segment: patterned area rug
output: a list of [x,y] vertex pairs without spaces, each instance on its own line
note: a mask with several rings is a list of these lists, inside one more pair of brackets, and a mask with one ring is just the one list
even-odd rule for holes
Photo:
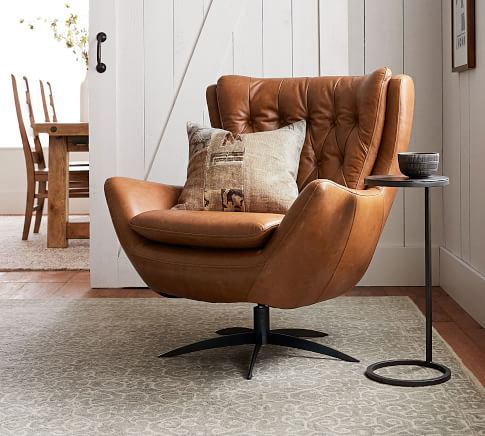
[[39,234],[33,234],[33,221],[31,231],[28,241],[21,241],[24,216],[0,216],[0,271],[31,270],[89,270],[89,240],[70,240],[68,248],[62,249],[57,249],[47,248],[46,238],[47,230],[46,232],[47,221],[46,217],[43,218]]
[[205,351],[169,359],[159,359],[156,354],[187,343],[213,336],[213,332],[223,326],[251,326],[251,304],[211,304],[182,300],[155,299],[83,300],[0,300],[0,434],[5,435],[256,435],[485,435],[485,392],[471,377],[440,337],[435,335],[435,359],[449,366],[453,373],[451,381],[435,387],[409,388],[380,385],[365,378],[363,372],[369,363],[388,358],[422,357],[423,347],[423,318],[407,297],[342,297],[324,303],[296,310],[272,310],[272,327],[322,328],[330,335],[317,340],[361,359],[361,363],[347,363],[301,351],[268,346],[262,350],[252,381],[243,379],[252,349],[248,346]]

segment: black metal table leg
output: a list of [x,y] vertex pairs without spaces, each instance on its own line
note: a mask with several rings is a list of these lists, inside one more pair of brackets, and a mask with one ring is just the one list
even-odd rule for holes
[[432,362],[432,263],[431,240],[431,235],[430,202],[431,202],[429,189],[427,186],[425,189],[425,297],[426,305],[425,309],[426,327],[426,362]]
[[[372,380],[385,384],[400,386],[407,386],[412,387],[436,385],[448,381],[451,377],[451,370],[445,366],[432,361],[432,264],[431,241],[431,232],[430,205],[431,201],[430,196],[429,187],[425,187],[425,294],[426,306],[425,310],[426,324],[426,355],[425,360],[392,360],[379,362],[369,365],[364,374]],[[433,369],[441,372],[441,375],[433,378],[414,380],[397,379],[380,375],[374,372],[379,369],[394,366],[418,366]]]

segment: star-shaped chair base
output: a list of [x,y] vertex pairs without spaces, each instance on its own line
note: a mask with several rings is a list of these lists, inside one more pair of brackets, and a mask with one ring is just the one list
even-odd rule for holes
[[270,330],[269,325],[269,307],[264,305],[258,305],[254,307],[254,328],[235,327],[223,329],[216,332],[222,336],[205,340],[181,347],[160,355],[159,357],[172,357],[197,351],[216,348],[241,345],[254,344],[254,348],[251,359],[247,375],[248,380],[252,378],[253,374],[253,370],[257,357],[262,346],[269,344],[299,349],[329,356],[348,362],[359,362],[358,360],[350,356],[332,348],[302,338],[305,337],[324,337],[328,334],[312,330],[302,329],[280,329]]

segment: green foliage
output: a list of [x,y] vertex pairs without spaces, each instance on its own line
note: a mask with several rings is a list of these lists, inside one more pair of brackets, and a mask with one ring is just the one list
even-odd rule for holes
[[[78,20],[78,15],[70,11],[71,8],[69,3],[65,3],[64,6],[67,10],[67,16],[63,21],[56,18],[51,19],[39,17],[35,20],[35,22],[44,24],[49,26],[55,40],[65,44],[66,47],[75,55],[76,61],[81,62],[88,68],[88,33],[85,27],[79,27]],[[26,24],[30,30],[36,29],[33,22],[26,23],[24,19],[19,19],[20,24]]]

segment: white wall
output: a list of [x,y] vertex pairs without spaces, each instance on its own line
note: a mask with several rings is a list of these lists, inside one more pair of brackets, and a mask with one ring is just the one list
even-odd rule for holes
[[451,68],[451,6],[449,0],[443,0],[443,156],[443,172],[450,177],[450,185],[445,188],[443,196],[444,238],[441,253],[441,286],[474,317],[485,326],[485,174],[484,168],[485,156],[485,29],[482,24],[485,20],[485,2],[476,0],[476,9],[477,68],[460,73],[452,73]]
[[[442,151],[442,79],[441,0],[350,0],[349,11],[350,45],[350,62],[352,74],[364,74],[382,66],[389,66],[395,74],[405,73],[413,77],[416,89],[415,115],[411,142],[409,147],[410,151]],[[398,192],[393,208],[371,265],[361,284],[366,285],[422,285],[424,281],[424,194],[421,189],[409,189]],[[442,212],[441,189],[432,191],[433,229],[433,263],[434,283],[439,284],[439,249],[442,239]]]
[[[13,101],[10,74],[14,73],[20,78],[24,75],[28,77],[33,95],[36,114],[36,118],[39,122],[43,121],[42,110],[39,99],[38,79],[48,80],[52,83],[59,121],[79,121],[79,86],[85,75],[85,69],[82,64],[76,63],[74,55],[61,43],[54,40],[47,25],[35,22],[37,17],[53,18],[66,16],[64,6],[65,0],[51,0],[42,2],[37,0],[17,0],[3,6],[0,15],[0,39],[2,43],[2,61],[0,65],[0,116],[2,133],[0,137],[0,160],[2,167],[0,174],[0,214],[21,214],[24,210],[26,177],[25,168],[17,122]],[[70,0],[71,10],[79,15],[79,20],[87,26],[88,2],[84,0]],[[87,201],[73,201],[73,212],[87,212]],[[34,23],[37,29],[30,31],[25,24],[18,23],[21,18]]]

